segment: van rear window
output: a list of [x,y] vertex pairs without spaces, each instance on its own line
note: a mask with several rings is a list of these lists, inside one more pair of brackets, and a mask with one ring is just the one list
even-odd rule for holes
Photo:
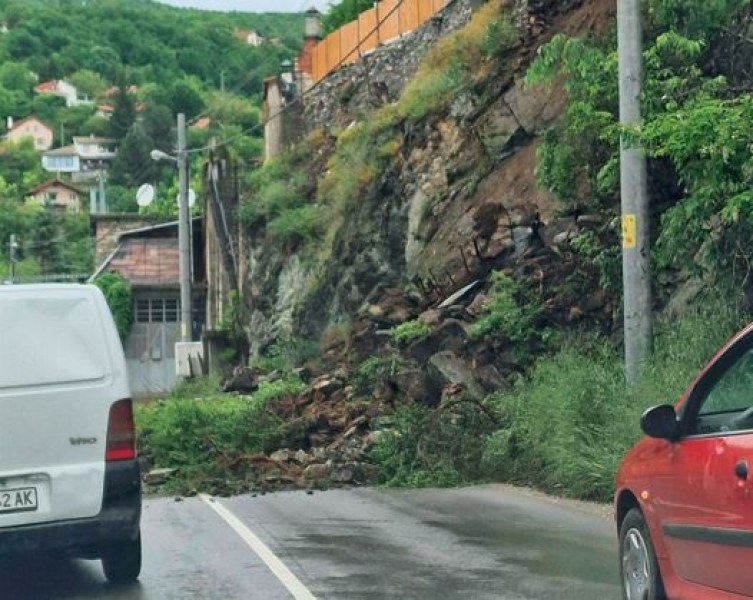
[[78,294],[51,294],[47,297],[29,293],[0,293],[0,390],[4,388],[29,387],[82,382],[92,382],[104,378],[108,371],[109,356],[103,335],[97,308],[92,299]]

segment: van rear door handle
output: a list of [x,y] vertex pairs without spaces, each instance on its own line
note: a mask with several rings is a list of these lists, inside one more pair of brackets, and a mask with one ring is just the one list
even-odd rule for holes
[[734,470],[737,477],[741,480],[747,480],[749,472],[749,466],[747,460],[741,460],[736,463]]

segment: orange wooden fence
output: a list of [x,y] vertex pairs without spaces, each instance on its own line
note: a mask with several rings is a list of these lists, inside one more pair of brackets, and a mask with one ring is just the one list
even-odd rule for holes
[[313,48],[312,75],[314,82],[319,81],[341,66],[357,62],[361,56],[415,29],[439,12],[448,4],[450,0],[380,0],[375,7],[360,14],[359,18],[331,33]]

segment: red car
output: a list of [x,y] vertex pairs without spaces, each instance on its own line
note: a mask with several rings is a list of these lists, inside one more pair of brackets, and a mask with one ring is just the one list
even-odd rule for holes
[[663,598],[690,600],[729,600],[753,597],[753,475],[750,471],[753,464],[753,324],[741,332],[714,357],[676,404],[653,407],[642,416],[641,425],[648,437],[641,440],[628,452],[619,469],[616,480],[615,511],[619,533],[620,567],[624,599],[629,600],[653,600]]

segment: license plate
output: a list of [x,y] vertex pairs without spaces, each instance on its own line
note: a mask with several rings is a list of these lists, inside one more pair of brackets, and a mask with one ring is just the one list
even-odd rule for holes
[[37,490],[33,487],[0,490],[0,513],[22,512],[33,511],[37,510],[38,506]]

